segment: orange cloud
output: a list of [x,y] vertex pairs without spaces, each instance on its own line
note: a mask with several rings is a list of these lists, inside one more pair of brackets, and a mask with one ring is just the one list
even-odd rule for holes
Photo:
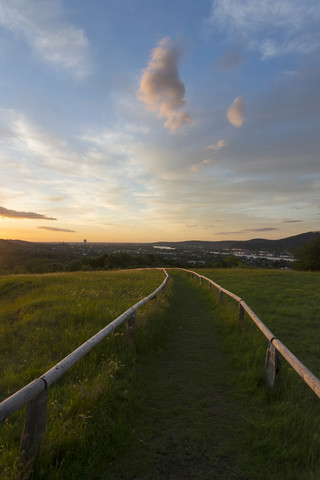
[[242,97],[237,97],[227,111],[227,117],[230,123],[235,126],[237,127],[241,127],[244,121],[243,113],[244,107],[244,101]]
[[159,42],[159,46],[154,49],[149,63],[142,76],[139,89],[137,93],[137,98],[145,103],[150,110],[157,111],[159,118],[166,118],[164,126],[169,129],[171,135],[175,133],[188,123],[194,123],[191,117],[185,112],[181,112],[179,109],[185,105],[185,87],[179,76],[178,63],[181,53],[178,48],[174,46],[168,37],[163,39]]

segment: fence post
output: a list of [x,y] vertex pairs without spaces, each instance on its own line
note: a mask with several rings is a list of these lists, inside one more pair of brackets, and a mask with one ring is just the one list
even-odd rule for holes
[[34,459],[37,455],[39,447],[40,441],[45,431],[46,427],[47,406],[48,394],[49,389],[47,388],[41,392],[27,404],[25,429],[20,444],[20,453],[23,459],[26,461]]
[[280,361],[279,352],[271,342],[275,339],[274,338],[270,340],[268,348],[266,353],[266,357],[265,361],[267,370],[266,372],[266,376],[267,384],[272,388],[274,384],[278,373],[280,368]]
[[203,285],[203,279],[200,275],[200,285]]
[[220,289],[219,292],[219,301],[221,305],[222,303],[223,297],[223,293]]
[[239,305],[239,321],[242,322],[243,322],[244,318],[244,309],[240,302],[241,302],[240,300]]
[[126,325],[126,331],[128,335],[133,336],[134,334],[135,327],[136,311],[134,311],[128,318]]

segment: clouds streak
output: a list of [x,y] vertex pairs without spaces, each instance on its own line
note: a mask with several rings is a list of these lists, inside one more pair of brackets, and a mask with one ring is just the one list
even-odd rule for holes
[[303,54],[316,50],[320,45],[320,38],[318,26],[320,18],[320,5],[318,0],[307,0],[303,2],[296,0],[222,0],[214,0],[209,22],[228,32],[229,37],[239,37],[245,40],[250,49],[259,51],[263,58],[270,58],[293,52]]
[[60,2],[53,0],[46,0],[45,5],[45,9],[42,0],[11,0],[8,2],[5,0],[0,0],[0,24],[11,32],[24,38],[36,53],[44,60],[50,64],[68,71],[77,77],[83,77],[90,73],[90,69],[88,61],[88,40],[83,30],[68,23],[63,19],[63,14],[60,8]]
[[[201,162],[200,163],[191,165],[190,169],[194,172],[199,172],[205,165],[209,165],[213,163],[214,163],[215,159],[213,158],[209,158],[211,159],[206,159]],[[217,152],[226,146],[227,144],[225,140],[220,140],[213,144],[209,145],[205,147],[206,150],[210,150],[214,152]]]
[[249,232],[266,232],[277,231],[278,229],[279,228],[268,227],[264,227],[262,228],[244,229],[243,230],[228,232],[217,232],[216,235],[225,235],[223,236],[230,235],[241,234]]
[[77,233],[73,230],[58,228],[42,226],[37,227],[37,228],[51,231],[58,232],[73,233]]
[[142,76],[139,89],[137,93],[137,98],[145,103],[150,110],[157,111],[159,118],[167,118],[163,126],[169,129],[170,133],[174,134],[188,123],[194,123],[191,117],[185,112],[179,111],[185,104],[185,87],[183,83],[180,79],[178,68],[178,63],[181,53],[178,47],[174,45],[168,37],[161,40],[158,46],[153,51],[149,63]]
[[226,141],[224,140],[219,140],[216,144],[212,144],[205,147],[208,151],[209,150],[217,151],[226,146]]
[[7,209],[1,206],[0,207],[0,216],[4,218],[10,218],[31,219],[38,219],[53,220],[57,220],[56,218],[48,217],[44,215],[33,212],[24,212],[12,210]]

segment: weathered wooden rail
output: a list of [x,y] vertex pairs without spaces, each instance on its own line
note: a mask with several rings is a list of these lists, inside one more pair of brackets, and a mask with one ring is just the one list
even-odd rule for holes
[[222,287],[210,279],[193,271],[185,269],[179,269],[199,279],[201,286],[204,281],[208,282],[210,288],[215,287],[218,291],[220,304],[222,303],[223,293],[235,300],[239,306],[239,317],[242,321],[245,311],[269,341],[266,357],[267,375],[267,381],[270,386],[273,386],[279,369],[279,352],[283,357],[292,367],[304,381],[320,399],[320,381],[295,355],[274,335],[245,302],[238,296]]
[[168,280],[168,275],[165,269],[162,269],[165,275],[165,279],[162,283],[156,290],[127,310],[105,327],[45,373],[41,377],[36,379],[5,400],[0,405],[0,422],[2,422],[14,413],[27,405],[26,412],[26,419],[25,428],[20,447],[20,450],[26,459],[31,459],[36,456],[41,438],[46,428],[47,403],[49,387],[53,384],[68,371],[71,367],[88,353],[99,343],[125,321],[127,321],[127,333],[133,334],[136,312],[138,309],[151,300],[156,297],[159,292],[164,289]]

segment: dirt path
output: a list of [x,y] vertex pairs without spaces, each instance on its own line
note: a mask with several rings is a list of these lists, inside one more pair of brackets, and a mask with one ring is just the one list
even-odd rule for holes
[[140,379],[139,407],[130,426],[132,438],[129,450],[125,453],[126,459],[126,468],[122,470],[121,465],[110,465],[103,478],[123,479],[156,480],[208,480],[247,480],[255,477],[241,476],[239,464],[239,459],[244,450],[242,430],[244,421],[241,412],[241,408],[232,396],[230,389],[230,371],[224,354],[221,350],[218,331],[215,325],[215,318],[220,315],[219,306],[215,307],[209,304],[206,292],[195,282],[191,282],[181,275],[173,274],[175,293],[171,301],[169,315],[170,331],[162,348],[141,361],[137,366]]

